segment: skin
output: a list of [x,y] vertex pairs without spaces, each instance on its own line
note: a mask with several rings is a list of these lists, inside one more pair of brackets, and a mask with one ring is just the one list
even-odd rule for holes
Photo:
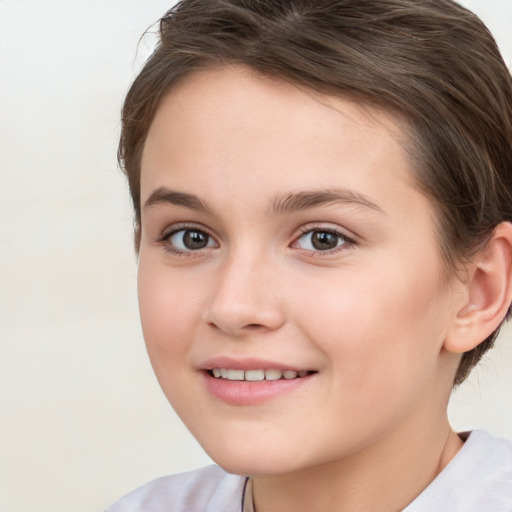
[[[141,197],[143,205],[138,287],[142,324],[149,356],[163,391],[179,415],[210,456],[229,472],[252,476],[256,512],[277,510],[358,512],[401,510],[426,487],[463,445],[447,423],[446,406],[460,355],[445,350],[444,343],[468,297],[468,284],[448,273],[441,259],[432,204],[413,186],[411,162],[404,148],[407,126],[397,118],[342,98],[327,97],[236,67],[197,72],[180,83],[162,102],[150,129],[142,157]],[[211,395],[205,384],[204,362],[214,357],[262,358],[317,372],[296,388],[257,404],[231,405]],[[283,197],[305,191],[342,191],[342,199],[285,212]],[[311,245],[311,232],[340,232],[335,249],[319,250]],[[184,228],[207,233],[207,246],[198,250],[182,249]],[[154,196],[161,187],[199,198],[202,208],[192,202]]]

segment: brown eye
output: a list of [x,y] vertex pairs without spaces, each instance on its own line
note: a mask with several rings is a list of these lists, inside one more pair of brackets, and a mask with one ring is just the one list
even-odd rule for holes
[[328,251],[334,249],[347,243],[347,241],[344,236],[336,232],[319,230],[312,230],[305,233],[297,240],[297,247],[310,251]]
[[203,231],[195,229],[182,229],[171,234],[168,239],[171,245],[178,251],[194,251],[203,249],[209,247],[215,247],[216,245],[212,238],[208,234]]
[[311,243],[314,248],[318,250],[327,250],[332,249],[338,246],[339,241],[340,237],[332,233],[326,232],[313,232],[311,239]]

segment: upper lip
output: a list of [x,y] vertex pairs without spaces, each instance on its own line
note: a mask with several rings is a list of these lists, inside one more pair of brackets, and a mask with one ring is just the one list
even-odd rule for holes
[[305,370],[310,371],[312,368],[296,365],[292,365],[276,361],[266,360],[255,358],[243,358],[221,357],[214,357],[203,362],[198,366],[202,370],[211,370],[214,368],[222,368],[244,370],[271,369],[288,370],[299,372]]

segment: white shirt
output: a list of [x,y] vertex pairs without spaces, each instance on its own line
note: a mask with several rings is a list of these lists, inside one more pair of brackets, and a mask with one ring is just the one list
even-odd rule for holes
[[[512,512],[512,441],[495,437],[482,430],[472,431],[462,448],[447,466],[421,494],[401,512]],[[228,474],[218,466],[213,465],[198,470],[161,478],[153,481],[125,496],[104,512],[253,512],[251,487],[249,478]]]

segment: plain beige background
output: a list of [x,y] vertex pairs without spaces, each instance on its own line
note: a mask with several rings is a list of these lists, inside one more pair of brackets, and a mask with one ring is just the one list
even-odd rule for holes
[[[4,512],[73,512],[98,511],[129,490],[159,475],[190,469],[210,462],[170,409],[160,391],[148,363],[138,321],[135,284],[136,262],[131,243],[131,213],[125,182],[116,167],[115,157],[121,101],[134,75],[151,48],[153,37],[149,33],[139,45],[139,36],[173,4],[166,0],[0,0],[0,214],[2,219],[0,257],[0,511]],[[456,393],[450,412],[456,429],[481,427],[512,438],[512,329],[469,381]],[[508,63],[512,65],[512,0],[464,1],[483,16],[497,36]]]

